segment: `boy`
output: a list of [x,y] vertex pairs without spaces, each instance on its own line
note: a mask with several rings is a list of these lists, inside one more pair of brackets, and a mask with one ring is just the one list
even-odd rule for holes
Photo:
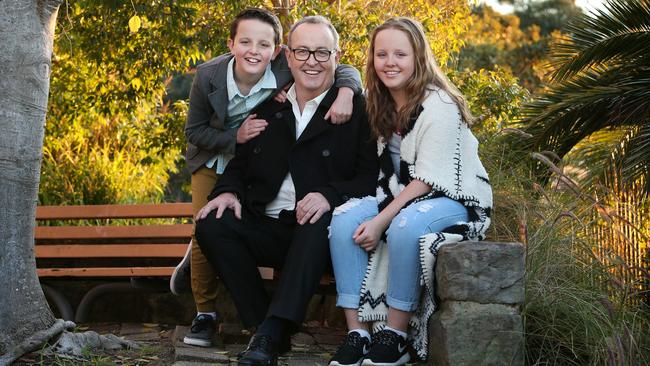
[[[253,108],[282,90],[292,79],[281,45],[282,27],[277,17],[265,9],[250,8],[243,11],[237,15],[231,25],[228,46],[231,53],[217,57],[199,66],[191,89],[188,115],[185,130],[188,145],[186,153],[186,160],[191,173],[192,206],[195,214],[207,203],[207,198],[234,152],[235,144],[241,144],[260,134],[267,126],[266,120],[255,119],[255,115],[248,115]],[[215,303],[216,295],[216,275],[202,253],[194,237],[185,257],[173,273],[170,286],[173,293],[180,294],[188,261],[191,265],[191,286],[197,309],[197,315],[183,343],[206,347],[211,346],[217,318]],[[327,115],[332,123],[345,122],[351,115],[353,93],[360,93],[361,81],[357,70],[349,66],[340,66],[336,73],[336,85],[342,89]]]

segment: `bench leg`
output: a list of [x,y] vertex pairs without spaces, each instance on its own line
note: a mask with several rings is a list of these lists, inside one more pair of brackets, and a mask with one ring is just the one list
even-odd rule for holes
[[128,282],[119,282],[103,284],[95,286],[84,295],[78,306],[73,320],[78,323],[83,323],[87,322],[88,316],[92,308],[92,305],[97,298],[109,293],[140,293],[138,292],[155,293],[169,291],[168,282],[165,282],[164,286],[149,284],[145,281],[132,281]]
[[62,318],[65,320],[72,321],[74,317],[74,313],[71,306],[69,302],[61,292],[53,287],[46,284],[41,283],[41,287],[45,295],[49,300],[53,302]]

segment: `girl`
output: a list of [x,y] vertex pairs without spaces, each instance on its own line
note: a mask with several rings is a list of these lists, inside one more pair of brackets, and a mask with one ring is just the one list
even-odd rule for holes
[[[465,100],[436,64],[421,24],[412,18],[390,18],[372,33],[366,72],[367,111],[372,131],[377,138],[381,169],[375,197],[351,200],[335,210],[331,225],[330,246],[338,293],[337,306],[343,307],[349,332],[329,365],[403,365],[410,359],[406,349],[408,338],[419,357],[427,358],[427,321],[435,307],[433,293],[433,265],[439,246],[462,240],[481,240],[489,224],[492,198],[488,177],[477,155],[478,142],[471,133],[468,126],[472,119]],[[371,342],[369,321],[386,322],[386,327],[376,326]]]

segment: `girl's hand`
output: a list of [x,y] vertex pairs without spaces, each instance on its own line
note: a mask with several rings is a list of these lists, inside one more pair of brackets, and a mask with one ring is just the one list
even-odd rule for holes
[[381,236],[385,229],[384,226],[377,222],[377,221],[373,219],[360,224],[359,226],[355,231],[353,235],[353,240],[362,248],[367,252],[371,251],[375,249]]

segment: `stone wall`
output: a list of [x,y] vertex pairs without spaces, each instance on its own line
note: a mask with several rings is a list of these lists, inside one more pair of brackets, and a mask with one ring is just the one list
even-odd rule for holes
[[439,299],[439,307],[430,320],[430,335],[429,364],[438,366],[485,365],[524,365],[523,342],[523,326],[520,309],[524,299],[524,280],[525,250],[523,245],[516,243],[462,242],[445,246],[439,251],[436,267],[436,292]]

